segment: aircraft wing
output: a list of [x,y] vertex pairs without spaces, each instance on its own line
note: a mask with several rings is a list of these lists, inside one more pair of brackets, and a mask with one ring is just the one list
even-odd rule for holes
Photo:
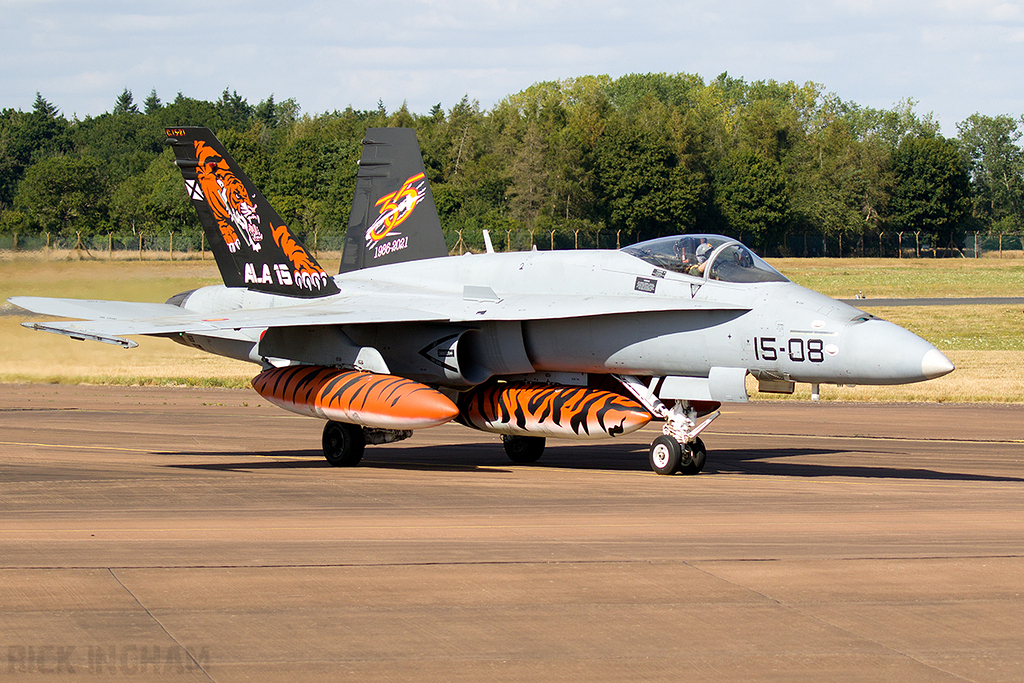
[[180,308],[171,304],[58,298],[18,296],[7,299],[10,303],[34,313],[51,316],[97,320],[121,320],[131,318],[141,319],[175,315],[184,312]]
[[461,297],[448,294],[416,292],[394,292],[372,296],[338,296],[290,305],[209,313],[197,313],[168,304],[24,297],[8,298],[12,304],[39,314],[86,319],[72,322],[55,321],[22,323],[29,328],[130,347],[137,345],[120,337],[128,335],[162,335],[182,333],[215,334],[219,330],[230,330],[379,323],[424,322],[465,323],[499,320],[532,320],[583,317],[624,313],[666,311],[748,310],[747,307],[693,300],[624,296],[567,297],[560,295],[525,294],[499,297],[489,288],[466,287]]

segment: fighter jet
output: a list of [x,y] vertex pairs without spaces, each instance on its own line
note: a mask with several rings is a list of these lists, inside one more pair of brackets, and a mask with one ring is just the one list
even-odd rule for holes
[[748,401],[746,376],[756,377],[759,391],[793,393],[795,383],[898,384],[928,380],[950,373],[955,366],[934,346],[903,328],[793,283],[740,242],[721,235],[691,234],[658,238],[616,250],[530,251],[449,256],[414,130],[374,127],[365,136],[339,275],[327,275],[208,128],[182,127],[165,131],[225,283],[176,294],[164,304],[19,297],[8,300],[32,312],[80,320],[24,323],[29,328],[134,348],[130,335],[162,336],[200,350],[260,365],[251,386],[263,397],[286,410],[324,420],[323,455],[332,466],[356,466],[366,446],[408,438],[414,430],[450,422],[501,435],[509,459],[528,464],[540,459],[547,437],[578,439],[615,438],[658,419],[664,426],[649,448],[652,469],[660,474],[699,473],[708,453],[699,434],[720,414],[721,403]]

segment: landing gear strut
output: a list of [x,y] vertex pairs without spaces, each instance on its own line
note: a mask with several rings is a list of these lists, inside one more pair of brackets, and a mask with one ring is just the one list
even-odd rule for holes
[[362,458],[366,442],[362,426],[346,423],[328,421],[324,428],[322,441],[324,456],[329,464],[336,467],[343,466],[356,466]]
[[[676,399],[671,409],[655,394],[654,388],[658,378],[652,378],[649,386],[645,386],[636,376],[614,375],[629,393],[635,398],[655,417],[666,420],[662,435],[654,439],[649,450],[651,466],[656,473],[669,475],[679,472],[686,474],[698,474],[706,463],[707,451],[698,435],[721,413],[716,410],[698,426],[696,422],[698,411],[689,401]],[[716,401],[715,408],[721,405]]]

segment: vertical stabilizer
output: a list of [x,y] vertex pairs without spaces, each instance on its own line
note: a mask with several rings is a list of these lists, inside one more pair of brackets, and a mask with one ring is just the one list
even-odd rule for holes
[[225,284],[232,287],[246,287],[252,290],[303,298],[327,296],[338,292],[336,284],[294,235],[209,129],[201,127],[166,128],[167,141],[174,149],[176,162],[185,180],[187,191],[196,210]]
[[363,142],[363,149],[340,269],[342,273],[380,265],[446,256],[448,252],[414,130],[406,128],[370,128]]

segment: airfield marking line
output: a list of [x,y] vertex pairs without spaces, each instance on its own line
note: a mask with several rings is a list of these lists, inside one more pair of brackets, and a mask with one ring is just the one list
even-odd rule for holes
[[51,448],[76,449],[103,450],[123,451],[132,452],[152,453],[153,449],[132,448],[108,446],[75,445],[67,444],[53,444],[25,442],[12,442],[0,441],[0,446],[21,446]]
[[[190,453],[169,452],[165,450],[155,449],[87,445],[57,444],[26,442],[14,442],[0,441],[0,446],[20,446],[67,449],[107,450],[146,453],[158,455],[175,455],[192,456],[221,455],[217,451]],[[268,454],[253,453],[242,457],[281,458],[308,458],[312,456],[295,456]]]

